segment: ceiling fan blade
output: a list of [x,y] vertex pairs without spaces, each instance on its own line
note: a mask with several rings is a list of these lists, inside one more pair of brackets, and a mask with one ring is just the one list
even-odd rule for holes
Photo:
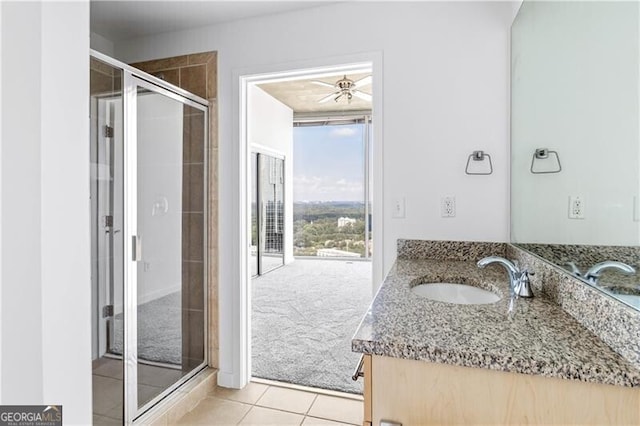
[[334,84],[327,83],[322,81],[314,80],[312,80],[311,83],[322,86],[327,87],[333,88],[335,87]]
[[354,82],[355,86],[356,87],[360,87],[360,88],[368,85],[371,84],[372,80],[372,76],[370,75],[368,76],[363,78],[359,80]]
[[372,101],[372,95],[369,94],[355,89],[353,89],[352,92],[353,95],[363,100],[370,102]]
[[327,102],[332,99],[337,95],[341,93],[340,91],[336,91],[318,100],[318,103],[323,103]]

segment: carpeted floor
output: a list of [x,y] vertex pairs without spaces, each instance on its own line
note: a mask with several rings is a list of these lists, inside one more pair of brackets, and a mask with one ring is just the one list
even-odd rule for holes
[[[176,292],[138,306],[138,357],[143,360],[179,365],[182,363],[181,316],[181,292]],[[121,313],[115,316],[114,343],[112,353],[122,355],[123,348],[123,317]]]
[[264,378],[309,386],[354,393],[362,393],[362,381],[352,382],[351,376],[359,359],[359,354],[351,352],[351,339],[371,300],[371,262],[312,259],[297,259],[292,263],[252,280],[252,373],[254,377]]
[[[359,359],[359,354],[351,352],[351,339],[371,300],[371,262],[315,259],[297,259],[292,263],[252,280],[252,376],[309,386],[354,393],[362,393],[362,381],[352,382],[351,375]],[[177,292],[138,306],[138,350],[140,359],[181,365],[181,293]],[[122,354],[123,325],[121,313],[115,317],[115,336],[114,353]]]

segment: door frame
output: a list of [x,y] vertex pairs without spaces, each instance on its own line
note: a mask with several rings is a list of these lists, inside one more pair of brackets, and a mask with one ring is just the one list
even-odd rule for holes
[[[208,105],[204,105],[144,79],[136,73],[124,69],[124,129],[125,133],[124,144],[124,221],[123,225],[124,245],[124,268],[125,272],[124,287],[124,345],[123,350],[125,392],[124,397],[125,421],[131,423],[178,387],[196,374],[208,364],[208,354],[205,348],[203,362],[141,407],[138,403],[138,370],[139,360],[137,351],[138,267],[138,263],[141,259],[140,254],[144,249],[138,231],[138,168],[137,110],[138,86],[142,88],[204,112],[204,137],[206,142],[208,135]],[[208,346],[208,304],[205,298],[204,309],[204,346]],[[206,190],[204,196],[204,212],[203,217],[207,217],[208,212],[207,205],[208,201]],[[206,253],[208,237],[205,230],[203,238],[203,246]],[[207,182],[206,148],[203,182]],[[205,276],[203,296],[206,298],[208,282]],[[205,255],[203,262],[204,271],[208,271],[208,263]]]
[[219,342],[220,352],[218,382],[219,386],[242,389],[251,379],[251,318],[249,246],[250,238],[250,184],[248,176],[251,148],[247,135],[247,125],[248,85],[260,82],[271,82],[301,78],[316,78],[337,72],[349,73],[362,68],[371,69],[373,76],[372,91],[373,95],[371,137],[372,162],[371,182],[373,186],[373,243],[375,250],[372,260],[372,296],[382,283],[384,267],[384,222],[383,208],[384,204],[383,157],[383,52],[373,52],[275,65],[266,65],[232,70],[232,101],[233,105],[231,150],[237,162],[232,168],[232,181],[229,185],[238,195],[233,197],[233,210],[237,212],[238,219],[228,233],[221,234],[220,247],[229,247],[228,268],[220,268],[220,293],[219,312],[220,328]]

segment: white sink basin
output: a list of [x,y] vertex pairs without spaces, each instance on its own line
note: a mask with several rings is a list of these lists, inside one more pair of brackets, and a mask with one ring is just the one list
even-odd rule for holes
[[457,304],[487,304],[496,303],[501,297],[490,291],[484,290],[476,287],[463,284],[451,283],[427,283],[413,286],[411,290],[414,294],[436,301]]

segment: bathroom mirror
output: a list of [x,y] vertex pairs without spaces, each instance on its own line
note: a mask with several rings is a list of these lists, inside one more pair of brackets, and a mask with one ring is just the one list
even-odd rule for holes
[[640,64],[639,4],[635,2],[546,2],[524,1],[512,27],[511,202],[511,242],[557,265],[591,285],[636,309],[640,309],[640,92],[639,76]]

